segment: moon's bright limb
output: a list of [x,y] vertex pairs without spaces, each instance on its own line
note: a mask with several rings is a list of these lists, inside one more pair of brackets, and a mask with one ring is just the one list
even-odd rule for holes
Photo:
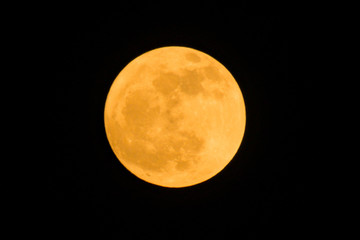
[[244,100],[239,86],[228,70],[220,63],[209,55],[195,49],[184,47],[171,46],[159,48],[145,53],[131,61],[120,73],[114,81],[107,96],[104,115],[106,134],[112,149],[119,160],[128,170],[141,179],[150,183],[166,187],[186,187],[206,181],[218,173],[232,160],[240,145],[244,134],[246,117]]

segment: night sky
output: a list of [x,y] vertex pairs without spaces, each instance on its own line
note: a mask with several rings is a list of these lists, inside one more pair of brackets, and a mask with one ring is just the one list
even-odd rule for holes
[[[97,239],[276,239],[281,236],[291,239],[298,233],[288,230],[301,225],[304,196],[304,184],[303,165],[300,161],[301,151],[297,134],[303,130],[302,118],[298,112],[300,94],[296,82],[288,76],[288,34],[290,23],[286,17],[245,15],[240,8],[229,7],[220,9],[214,4],[200,11],[175,6],[171,8],[179,11],[147,11],[147,7],[131,6],[118,7],[115,14],[106,12],[66,12],[52,16],[49,50],[54,57],[51,63],[55,70],[54,86],[56,105],[50,111],[56,132],[54,137],[56,151],[49,160],[48,197],[44,230],[50,239],[77,237],[81,239],[92,237]],[[155,48],[172,45],[191,47],[209,54],[223,64],[232,74],[237,81],[243,93],[246,106],[247,122],[244,139],[238,152],[228,166],[211,180],[189,188],[177,189],[162,188],[142,181],[126,170],[120,163],[110,148],[105,133],[103,118],[104,105],[107,93],[114,79],[126,64],[141,54]]]

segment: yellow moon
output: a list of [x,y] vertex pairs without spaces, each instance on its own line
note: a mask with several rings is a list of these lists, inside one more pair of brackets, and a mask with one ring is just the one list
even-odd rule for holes
[[155,49],[141,55],[130,62],[119,74],[114,81],[108,93],[105,105],[104,116],[106,135],[113,151],[121,163],[132,173],[139,178],[147,182],[164,187],[177,188],[191,186],[205,181],[216,175],[232,160],[240,146],[244,134],[246,118],[245,105],[242,93],[236,81],[229,71],[219,62],[212,57],[200,51],[188,47],[170,46]]

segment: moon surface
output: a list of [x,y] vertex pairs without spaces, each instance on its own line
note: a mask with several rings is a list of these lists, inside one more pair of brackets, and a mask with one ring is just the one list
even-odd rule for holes
[[240,146],[244,134],[246,118],[245,105],[242,93],[236,81],[229,71],[219,62],[210,56],[200,51],[186,47],[171,46],[154,49],[139,56],[129,63],[119,74],[114,81],[108,93],[105,105],[104,118],[106,134],[111,147],[119,161],[132,173],[139,178],[147,182],[164,187],[178,188],[191,186],[206,181],[218,173],[232,160]]

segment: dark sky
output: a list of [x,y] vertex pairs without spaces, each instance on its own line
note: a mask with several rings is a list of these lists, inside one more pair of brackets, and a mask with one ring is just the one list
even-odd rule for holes
[[[271,239],[284,236],[292,239],[295,233],[288,230],[300,224],[304,192],[301,155],[297,133],[303,130],[302,120],[297,110],[299,106],[297,83],[288,76],[288,32],[291,25],[286,17],[272,16],[254,16],[244,15],[240,8],[229,7],[220,9],[215,4],[198,12],[194,10],[184,11],[147,11],[146,7],[133,6],[119,7],[114,15],[103,12],[64,12],[53,17],[50,25],[49,50],[54,57],[51,63],[55,70],[55,95],[56,105],[50,113],[56,129],[56,152],[51,160],[48,183],[47,223],[45,227],[50,239],[65,237],[79,237],[83,239],[93,236],[97,239],[243,239]],[[112,82],[127,63],[141,54],[152,49],[168,45],[188,46],[209,54],[226,66],[236,79],[243,93],[247,110],[247,125],[242,145],[232,162],[219,174],[207,182],[189,188],[179,189],[161,188],[142,181],[131,174],[118,162],[107,141],[103,121],[103,113],[106,96]]]

